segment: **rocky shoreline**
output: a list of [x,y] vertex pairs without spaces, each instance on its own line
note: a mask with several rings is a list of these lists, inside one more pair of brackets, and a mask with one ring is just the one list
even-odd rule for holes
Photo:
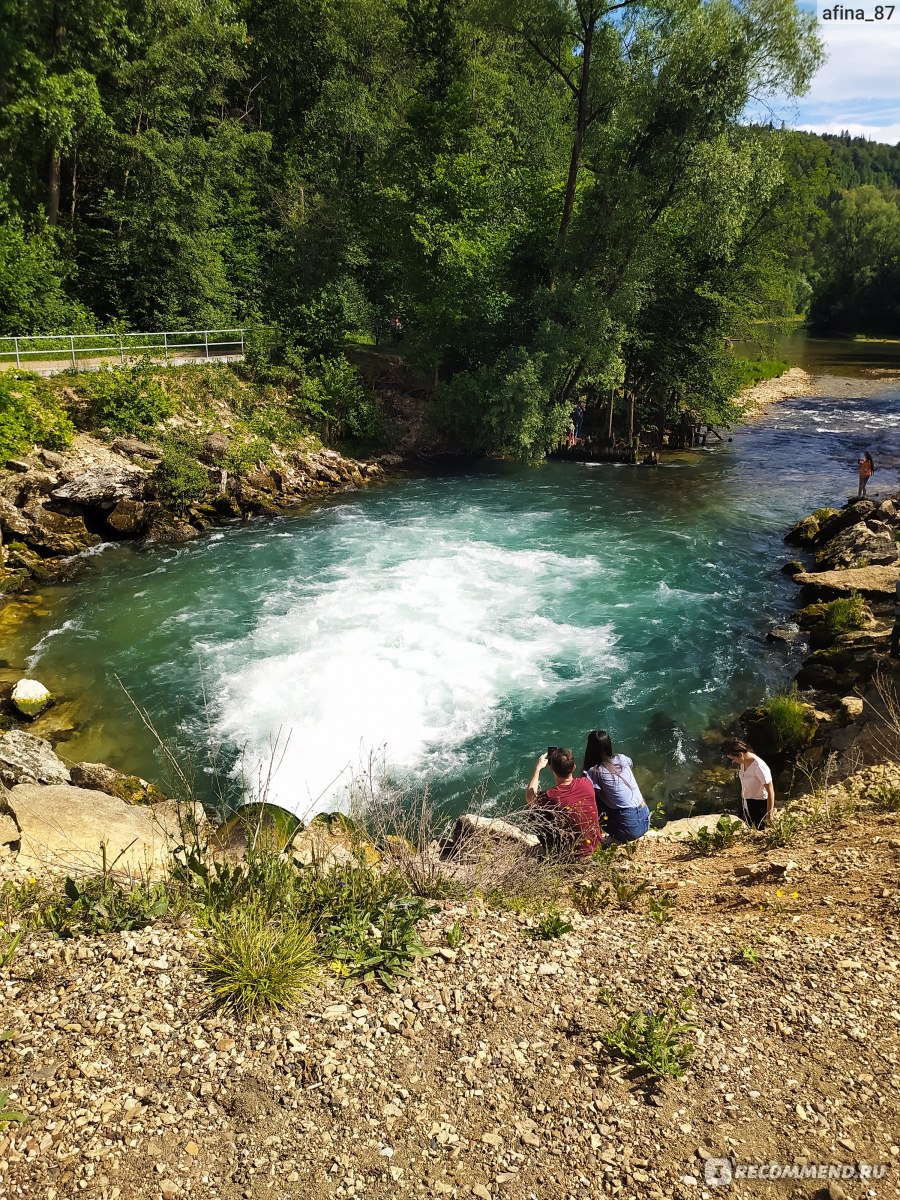
[[8,461],[0,472],[0,598],[43,583],[72,578],[84,565],[84,554],[109,541],[130,541],[141,544],[186,542],[218,524],[286,511],[324,496],[382,481],[386,472],[402,465],[398,455],[384,455],[368,462],[349,459],[331,449],[283,450],[273,446],[269,463],[235,477],[224,466],[230,443],[224,432],[209,435],[202,446],[199,460],[209,479],[210,499],[177,507],[162,496],[157,474],[164,452],[157,443],[124,436],[109,443],[82,432],[64,454],[38,448],[32,454]]

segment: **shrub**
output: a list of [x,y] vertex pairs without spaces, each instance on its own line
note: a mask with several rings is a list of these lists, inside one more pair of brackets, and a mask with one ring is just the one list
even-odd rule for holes
[[852,592],[849,596],[838,598],[825,605],[821,627],[829,642],[833,641],[841,634],[864,628],[867,622],[867,610],[862,594]]
[[797,696],[796,689],[775,696],[761,708],[776,750],[788,754],[797,753],[808,744],[815,730],[816,722],[809,709]]
[[46,382],[33,374],[9,370],[0,372],[0,462],[28,450],[35,444],[55,450],[64,449],[72,440],[74,428],[68,414]]
[[872,785],[864,792],[864,796],[879,812],[900,812],[900,787],[895,785],[884,784],[880,785]]
[[711,855],[734,845],[736,840],[746,831],[746,827],[742,821],[723,815],[718,820],[715,827],[703,826],[695,833],[685,837],[684,842],[694,853],[707,856]]
[[193,503],[202,499],[209,489],[209,477],[205,468],[199,463],[189,447],[183,443],[168,439],[163,448],[163,456],[153,476],[157,494],[161,500],[182,512]]
[[682,1077],[694,1052],[694,1044],[685,1036],[696,1027],[685,1021],[686,1007],[692,994],[688,988],[677,1001],[666,1001],[659,1010],[648,1008],[635,1011],[621,1018],[613,1029],[603,1035],[602,1041],[613,1054],[643,1069],[655,1078]]
[[213,918],[204,966],[211,977],[214,995],[227,1007],[248,1018],[254,1018],[263,1011],[293,1008],[311,988],[317,975],[312,932],[306,922],[288,919],[271,921],[262,907],[251,902]]
[[155,377],[153,365],[146,359],[133,365],[124,367],[105,367],[91,376],[82,386],[90,404],[92,419],[97,426],[105,426],[116,433],[135,433],[156,425],[174,412],[174,401]]

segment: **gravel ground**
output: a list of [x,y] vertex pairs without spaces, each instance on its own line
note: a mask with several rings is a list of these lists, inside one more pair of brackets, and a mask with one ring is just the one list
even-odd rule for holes
[[[172,1200],[177,1196],[229,1200],[434,1196],[553,1200],[584,1197],[663,1200],[713,1196],[895,1197],[900,1189],[900,817],[863,811],[838,828],[822,827],[777,852],[747,842],[705,859],[665,841],[644,844],[629,869],[672,896],[672,920],[658,926],[642,911],[606,910],[594,917],[568,916],[575,929],[556,941],[539,941],[525,934],[534,916],[445,902],[424,926],[423,939],[439,948],[401,992],[347,990],[336,980],[325,982],[302,1011],[250,1026],[214,1010],[201,970],[203,935],[185,923],[92,940],[57,941],[31,933],[0,980],[3,1025],[18,1036],[0,1044],[0,1084],[33,1120],[0,1133],[0,1196],[45,1200]],[[610,1057],[600,1038],[621,1014],[679,996],[692,985],[695,1053],[686,1078],[654,1086],[639,1071]],[[751,1162],[890,1164],[880,1180],[739,1182],[721,1193],[704,1184],[704,1160],[719,1157]],[[458,920],[468,940],[452,951],[445,931]]]

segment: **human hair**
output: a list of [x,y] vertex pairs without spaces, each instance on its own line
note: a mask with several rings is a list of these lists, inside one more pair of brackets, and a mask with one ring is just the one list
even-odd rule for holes
[[584,753],[584,759],[582,768],[585,773],[594,766],[601,765],[613,757],[613,750],[610,735],[606,730],[591,730],[588,735]]
[[560,778],[566,778],[573,773],[575,765],[575,760],[574,755],[570,749],[564,748],[554,748],[548,759],[549,765],[554,774]]
[[722,747],[724,754],[729,757],[736,757],[746,753],[752,753],[751,749],[745,741],[734,737],[724,739]]
[[866,451],[864,457],[868,462],[874,472],[874,461],[870,452]]

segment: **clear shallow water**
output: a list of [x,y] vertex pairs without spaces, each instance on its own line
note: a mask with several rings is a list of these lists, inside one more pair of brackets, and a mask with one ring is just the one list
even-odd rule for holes
[[476,792],[501,806],[519,793],[536,757],[549,742],[582,749],[587,729],[604,726],[639,765],[654,797],[676,793],[706,754],[702,736],[789,679],[794,664],[765,643],[765,631],[793,607],[797,591],[778,571],[789,555],[781,536],[791,522],[820,504],[842,501],[855,487],[855,460],[869,447],[879,467],[873,493],[895,490],[900,459],[900,386],[834,379],[832,399],[802,399],[778,405],[767,422],[736,431],[733,441],[653,468],[555,463],[535,471],[504,466],[405,481],[339,498],[301,516],[217,531],[188,546],[137,552],[120,545],[93,557],[86,579],[44,593],[48,615],[22,624],[10,654],[60,695],[78,697],[82,727],[63,749],[70,760],[97,759],[160,779],[153,744],[115,678],[198,766],[200,784],[212,795],[210,761],[229,771],[240,749],[249,777],[264,769],[280,738],[269,798],[303,815],[344,802],[351,777],[373,758],[396,778],[428,782],[437,798],[460,811]]

